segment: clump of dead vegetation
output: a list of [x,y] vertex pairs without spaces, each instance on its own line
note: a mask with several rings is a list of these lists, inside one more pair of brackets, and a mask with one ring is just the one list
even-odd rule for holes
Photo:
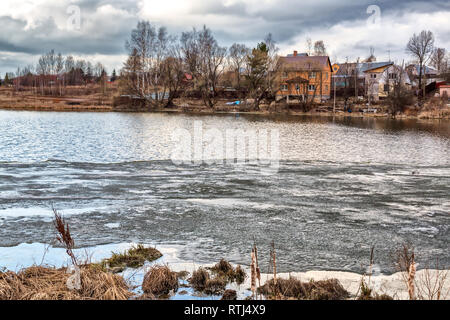
[[229,290],[231,289],[227,290],[226,290],[223,295],[221,299],[222,300],[237,300],[237,292],[234,290]]
[[190,279],[188,279],[189,283],[195,291],[201,292],[212,295],[221,294],[225,291],[228,280],[224,276],[216,275],[212,278],[210,274],[205,268],[200,267],[199,269],[194,271]]
[[290,277],[289,279],[278,278],[277,280],[271,279],[262,286],[258,288],[257,292],[271,299],[275,299],[279,298],[284,299],[289,298],[305,300],[342,300],[347,299],[350,295],[343,287],[339,281],[335,279],[316,281],[302,282],[294,277]]
[[122,253],[114,253],[113,251],[111,258],[105,259],[97,265],[105,270],[111,271],[116,273],[122,271],[127,268],[137,268],[142,267],[146,261],[152,262],[158,259],[163,255],[156,249],[151,247],[147,248],[140,244],[139,244]]
[[373,289],[369,287],[363,279],[361,282],[359,290],[359,295],[357,296],[357,300],[393,300],[393,297],[390,296],[386,294],[380,294],[376,293]]
[[149,270],[144,277],[142,288],[145,294],[148,295],[158,296],[167,295],[171,292],[176,292],[179,286],[177,273],[170,270],[169,266],[152,266]]
[[0,273],[0,300],[127,300],[134,294],[129,289],[124,279],[120,276],[94,269],[87,266],[80,267],[80,289],[71,290],[67,284],[71,275],[66,268],[57,269],[38,266],[34,266],[29,268],[24,269],[17,273],[13,272]]
[[220,278],[227,280],[227,282],[235,282],[240,285],[244,282],[246,277],[246,273],[240,265],[239,265],[235,268],[226,260],[225,259],[221,259],[217,264],[210,268],[209,269],[213,274]]
[[[371,247],[369,265],[367,273],[363,275],[360,284],[356,297],[357,300],[393,300],[393,298],[386,294],[377,294],[371,286],[371,278],[373,274],[374,258],[374,253],[375,247]],[[365,277],[368,276],[368,282],[366,283]]]
[[423,300],[437,300],[446,299],[449,294],[449,290],[445,291],[447,281],[449,281],[448,276],[448,270],[441,270],[438,259],[435,262],[434,270],[432,270],[427,266],[420,275],[417,275],[415,255],[415,250],[412,244],[408,243],[404,243],[397,249],[392,254],[394,265],[397,271],[400,272],[406,287],[410,300],[414,300],[418,299]]

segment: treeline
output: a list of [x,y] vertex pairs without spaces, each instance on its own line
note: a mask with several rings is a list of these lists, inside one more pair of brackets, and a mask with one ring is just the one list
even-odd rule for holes
[[251,49],[242,44],[234,44],[229,48],[220,46],[210,30],[205,26],[200,30],[193,29],[182,33],[179,37],[169,34],[165,27],[157,27],[146,21],[141,21],[132,32],[130,39],[125,43],[129,56],[121,72],[121,92],[141,98],[150,106],[162,107],[172,105],[175,98],[182,96],[201,98],[206,106],[213,107],[225,90],[234,90],[234,96],[250,101],[254,108],[258,109],[260,102],[264,99],[272,99],[279,86],[276,82],[277,54],[278,49],[270,34],[260,43],[255,48]]
[[[31,65],[21,68],[19,67],[15,73],[7,73],[2,84],[13,85],[16,91],[24,90],[30,86],[34,92],[44,95],[64,95],[66,86],[77,86],[86,85],[90,83],[98,83],[105,87],[108,76],[106,69],[100,62],[94,63],[81,59],[76,60],[73,56],[69,55],[65,57],[60,53],[56,54],[53,49],[40,57],[35,67]],[[110,80],[115,81],[117,77],[114,69]]]

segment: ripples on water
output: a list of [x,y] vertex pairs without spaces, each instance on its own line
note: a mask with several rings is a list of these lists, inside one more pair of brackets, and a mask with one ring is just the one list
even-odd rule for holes
[[[0,246],[10,246],[25,242],[53,242],[51,204],[67,216],[79,247],[110,243],[139,242],[182,245],[181,257],[189,261],[210,262],[226,257],[237,263],[249,264],[249,248],[255,239],[265,257],[272,239],[276,242],[281,271],[299,271],[315,269],[364,271],[372,244],[376,247],[376,261],[384,272],[392,272],[389,254],[396,244],[409,240],[415,244],[422,260],[439,257],[442,265],[449,266],[450,258],[448,253],[450,212],[450,126],[448,122],[427,122],[362,119],[341,119],[334,122],[324,118],[253,117],[107,113],[44,113],[0,111]],[[277,175],[263,176],[258,167],[233,168],[228,166],[176,166],[169,160],[173,145],[169,137],[175,127],[191,129],[195,120],[202,120],[206,127],[256,129],[279,129],[282,161]]]

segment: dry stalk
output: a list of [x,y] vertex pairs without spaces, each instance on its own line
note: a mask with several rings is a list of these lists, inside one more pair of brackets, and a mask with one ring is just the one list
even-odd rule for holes
[[414,252],[412,255],[412,260],[409,268],[408,279],[408,291],[410,299],[410,300],[414,300],[416,299],[415,294],[415,288],[414,283],[416,272],[416,270],[414,258]]
[[254,246],[255,254],[256,272],[256,276],[258,280],[258,285],[260,288],[261,284],[261,275],[259,265],[258,256],[258,252],[257,247],[255,242]]
[[448,274],[448,270],[440,270],[438,258],[436,261],[435,270],[430,270],[428,267],[422,271],[424,272],[417,279],[416,283],[417,293],[417,297],[422,300],[437,300],[446,299],[449,292],[443,292],[447,280]]
[[56,238],[59,242],[65,246],[66,252],[69,256],[71,258],[72,262],[75,266],[79,266],[78,265],[76,258],[73,252],[74,246],[74,241],[71,235],[68,223],[66,223],[63,217],[59,214],[55,208],[52,208],[55,217],[53,223],[58,233]]
[[275,290],[275,297],[277,297],[278,293],[276,289],[277,289],[277,272],[276,259],[275,244],[276,243],[272,242],[271,247],[271,254],[273,266],[273,282]]
[[256,291],[256,280],[257,276],[256,267],[256,258],[255,247],[253,247],[251,253],[251,287],[252,295],[254,298]]

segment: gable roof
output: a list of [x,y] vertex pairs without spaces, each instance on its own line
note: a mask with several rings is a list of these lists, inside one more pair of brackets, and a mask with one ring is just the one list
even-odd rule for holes
[[395,64],[392,62],[370,62],[368,63],[362,63],[358,65],[359,69],[359,71],[364,72],[365,72],[376,69],[390,66]]
[[278,63],[284,65],[282,66],[288,69],[299,70],[305,71],[303,70],[314,70],[321,69],[329,67],[331,72],[332,72],[331,62],[328,56],[301,56],[297,55],[297,56],[280,57]]

